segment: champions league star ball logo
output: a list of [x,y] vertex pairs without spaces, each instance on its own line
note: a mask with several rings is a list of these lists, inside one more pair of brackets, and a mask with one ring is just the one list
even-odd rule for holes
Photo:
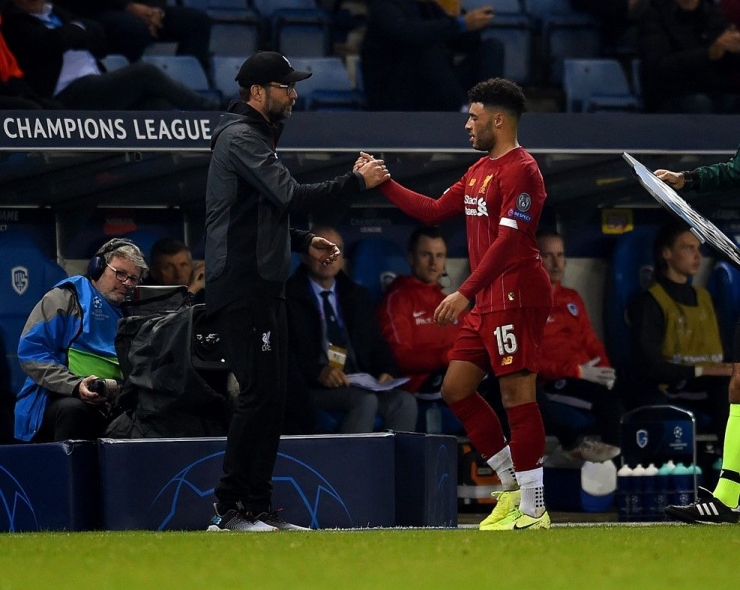
[[[290,518],[313,528],[322,528],[322,516],[331,513],[332,524],[338,528],[352,528],[355,524],[344,500],[334,486],[312,466],[290,455],[278,453],[273,479],[274,496],[280,494],[295,513]],[[156,530],[170,530],[184,528],[189,514],[195,510],[207,514],[214,491],[213,482],[218,480],[222,473],[224,451],[219,451],[190,463],[172,476],[156,495],[149,507],[149,515],[156,524]]]
[[34,531],[39,530],[39,523],[34,508],[28,495],[18,480],[6,469],[0,466],[0,531]]

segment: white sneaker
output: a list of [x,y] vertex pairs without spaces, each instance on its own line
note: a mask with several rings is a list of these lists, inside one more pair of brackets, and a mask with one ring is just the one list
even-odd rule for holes
[[618,446],[611,445],[589,437],[585,437],[578,446],[573,449],[566,451],[566,455],[575,460],[581,459],[582,460],[597,463],[601,463],[613,459],[621,454],[621,450]]

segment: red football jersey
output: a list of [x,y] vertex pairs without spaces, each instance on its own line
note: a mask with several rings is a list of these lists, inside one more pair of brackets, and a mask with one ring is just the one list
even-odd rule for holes
[[437,224],[457,214],[465,213],[471,274],[459,288],[460,293],[469,299],[475,298],[476,306],[481,313],[523,307],[550,307],[552,302],[550,280],[542,265],[535,235],[546,196],[543,178],[533,157],[520,146],[497,158],[483,157],[469,168],[463,177],[436,200],[406,189],[392,180],[380,185],[380,191],[403,211],[429,225]]

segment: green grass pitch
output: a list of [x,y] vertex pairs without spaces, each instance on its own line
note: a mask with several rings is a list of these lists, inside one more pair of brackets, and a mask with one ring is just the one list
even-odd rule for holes
[[262,533],[150,532],[0,533],[0,590],[33,589],[254,588],[318,588],[337,589],[352,588],[416,590],[485,588],[515,590],[534,588],[634,589],[729,588],[737,585],[740,526],[659,525],[634,527],[605,525],[557,527],[548,531],[482,532],[476,530],[404,529]]

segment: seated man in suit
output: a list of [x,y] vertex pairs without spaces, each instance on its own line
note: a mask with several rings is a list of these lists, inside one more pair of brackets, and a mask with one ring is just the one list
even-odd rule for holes
[[[300,371],[309,389],[309,397],[314,407],[332,411],[339,410],[344,413],[340,433],[355,433],[372,432],[376,414],[381,413],[386,428],[398,431],[415,431],[417,416],[416,400],[410,393],[399,389],[375,392],[351,385],[347,375],[360,372],[369,373],[381,384],[389,382],[396,370],[392,354],[376,323],[370,296],[364,288],[352,282],[342,269],[344,260],[341,256],[327,267],[304,255],[302,264],[286,284],[287,306],[291,353],[297,362],[291,369]],[[314,227],[311,231],[316,235],[328,239],[343,249],[342,238],[335,229],[328,227]]]
[[660,228],[654,243],[653,252],[655,260],[654,283],[631,303],[628,309],[628,316],[632,327],[634,366],[645,387],[635,395],[628,405],[671,404],[708,415],[711,423],[709,429],[722,442],[729,411],[727,394],[732,365],[723,361],[724,353],[715,312],[710,295],[705,289],[692,285],[690,279],[698,272],[702,258],[699,241],[685,224],[671,221]]

